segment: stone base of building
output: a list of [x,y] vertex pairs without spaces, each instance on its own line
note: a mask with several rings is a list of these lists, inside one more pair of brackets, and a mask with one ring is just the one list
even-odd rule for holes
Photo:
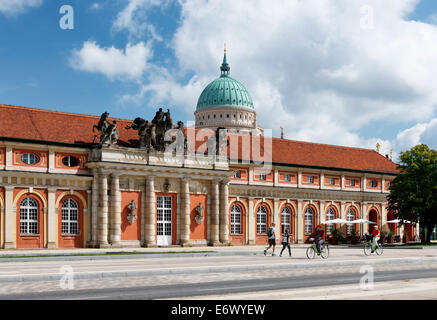
[[16,246],[14,242],[5,242],[4,245],[4,249],[16,249]]
[[47,244],[47,248],[50,249],[54,249],[58,248],[57,243],[55,242],[50,242]]

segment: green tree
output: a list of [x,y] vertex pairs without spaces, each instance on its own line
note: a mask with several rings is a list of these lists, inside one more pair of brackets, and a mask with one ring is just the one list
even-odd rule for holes
[[[414,223],[420,223],[421,237],[422,242],[430,242],[430,236],[433,228],[437,223],[437,151],[430,149],[425,144],[421,144],[414,147],[407,151],[401,153],[400,158],[401,162],[398,166],[400,173],[392,182],[390,186],[390,193],[388,196],[389,210],[393,210],[396,218],[410,221]],[[426,237],[424,235],[424,227],[428,230]]]

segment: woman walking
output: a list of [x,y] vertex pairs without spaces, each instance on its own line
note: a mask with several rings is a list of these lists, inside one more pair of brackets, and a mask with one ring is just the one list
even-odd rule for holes
[[290,258],[292,256],[291,252],[290,243],[290,238],[289,229],[286,229],[285,232],[282,237],[282,243],[283,247],[280,253],[280,257],[282,257],[282,254],[285,248],[288,248]]

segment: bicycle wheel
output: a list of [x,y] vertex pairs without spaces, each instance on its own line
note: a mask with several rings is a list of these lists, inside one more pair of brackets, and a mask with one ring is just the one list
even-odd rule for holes
[[327,259],[329,256],[329,247],[326,245],[327,246],[323,246],[321,253],[321,257],[324,259]]
[[314,259],[315,257],[315,251],[313,247],[312,246],[310,247],[306,250],[306,254],[308,259]]
[[379,244],[376,249],[376,253],[378,256],[382,255],[383,251],[383,249],[382,245]]
[[368,243],[366,243],[364,247],[364,252],[366,256],[369,256],[371,253],[371,245]]

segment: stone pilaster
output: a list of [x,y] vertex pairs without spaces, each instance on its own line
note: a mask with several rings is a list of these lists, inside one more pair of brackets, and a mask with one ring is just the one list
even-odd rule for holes
[[[57,243],[57,239],[56,212],[56,206],[55,199],[56,189],[54,188],[48,188],[48,215],[47,219],[48,227],[47,225],[48,231],[48,239],[47,248],[56,248],[58,247]],[[62,230],[58,230],[59,233]]]
[[4,213],[5,211],[4,224],[4,230],[5,238],[4,249],[11,249],[16,248],[16,208],[13,207],[13,195],[14,187],[9,186],[5,186],[5,202],[4,207],[5,205]]
[[219,211],[220,209],[219,226],[220,224],[219,230],[220,234],[219,235],[220,242],[223,244],[227,244],[229,241],[229,213],[228,209],[229,197],[229,181],[230,180],[226,179],[221,181],[220,186],[220,206]]
[[146,190],[145,194],[146,194],[145,198],[146,202],[145,222],[144,227],[145,247],[155,247],[156,245],[155,227],[156,223],[155,204],[155,188],[154,184],[155,180],[155,176],[148,176],[146,179]]
[[99,171],[99,195],[98,218],[98,225],[97,229],[98,235],[98,247],[102,248],[109,247],[108,238],[108,173],[104,171]]
[[180,241],[182,246],[186,246],[190,244],[190,196],[189,187],[190,179],[184,177],[181,181],[181,188],[180,192],[181,208],[180,215],[181,213],[181,230]]
[[213,245],[218,245],[219,243],[219,181],[214,179],[211,183],[211,233],[210,244]]
[[248,208],[248,244],[252,245],[255,244],[256,236],[256,215],[254,211],[254,199],[253,197],[249,197]]
[[121,246],[121,196],[119,178],[119,173],[111,173],[111,181],[110,204],[110,222],[109,226],[110,234],[110,242],[112,247],[117,247]]
[[92,196],[91,204],[90,202],[89,206],[91,209],[91,227],[90,225],[91,232],[91,236],[90,241],[88,246],[93,247],[97,246],[98,242],[98,220],[99,192],[99,178],[98,174],[97,169],[93,169],[92,171],[93,175],[92,188]]
[[297,209],[296,219],[295,223],[296,229],[296,235],[297,243],[303,243],[304,229],[304,222],[302,210],[303,205],[303,201],[302,200],[298,200]]

